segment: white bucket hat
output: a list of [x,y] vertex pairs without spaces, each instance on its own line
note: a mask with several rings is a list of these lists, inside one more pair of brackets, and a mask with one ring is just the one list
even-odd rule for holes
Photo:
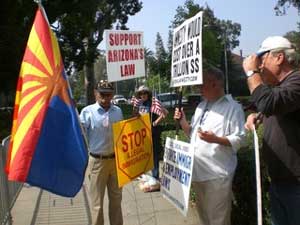
[[257,56],[261,56],[265,53],[272,50],[281,49],[292,49],[293,47],[290,41],[287,39],[281,36],[273,36],[266,38],[262,43],[260,49],[256,52]]
[[150,90],[147,86],[143,85],[138,88],[137,93],[144,92],[150,92]]

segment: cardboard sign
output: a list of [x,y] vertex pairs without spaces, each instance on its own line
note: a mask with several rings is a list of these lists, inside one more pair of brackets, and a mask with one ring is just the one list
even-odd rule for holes
[[189,85],[202,84],[202,12],[199,12],[198,14],[182,23],[181,25],[174,29],[173,40],[172,62],[171,75],[171,87],[176,87]]
[[143,32],[123,30],[105,30],[106,42],[106,55],[107,71],[108,81],[110,82],[131,79],[145,76],[145,68],[143,36]]
[[114,142],[114,148],[116,156],[116,160],[118,180],[119,187],[123,186],[127,183],[144,173],[152,169],[153,167],[153,155],[152,134],[149,114],[145,114],[145,115],[121,121],[117,123],[113,124]]
[[161,192],[166,199],[168,200],[185,216],[187,215],[189,199],[190,190],[192,178],[193,165],[194,161],[194,148],[190,144],[167,137],[165,147],[164,159],[163,170],[163,174],[161,180]]

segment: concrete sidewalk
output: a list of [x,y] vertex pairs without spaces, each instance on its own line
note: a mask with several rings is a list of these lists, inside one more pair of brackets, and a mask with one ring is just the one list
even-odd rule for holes
[[[24,186],[18,198],[12,211],[13,225],[58,225],[62,224],[67,225],[89,225],[91,220],[88,203],[88,196],[86,190],[85,184],[75,198],[66,198],[55,195],[37,188]],[[160,192],[143,193],[138,186],[138,181],[134,181],[124,187],[123,192],[123,199],[122,203],[123,211],[124,225],[180,225],[184,224],[193,225],[199,225],[198,215],[193,205],[190,205],[187,217],[185,217],[166,200],[162,196]],[[108,206],[107,195],[105,201],[104,213],[105,217],[105,225],[109,225],[108,214],[107,210]]]

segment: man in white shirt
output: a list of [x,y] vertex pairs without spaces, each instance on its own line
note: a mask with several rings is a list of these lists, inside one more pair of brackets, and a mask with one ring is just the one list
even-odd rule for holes
[[225,95],[224,90],[224,77],[222,71],[216,68],[209,68],[203,72],[203,85],[200,85],[200,93],[204,99],[197,107],[190,125],[187,121],[183,111],[179,112],[178,107],[175,111],[174,118],[179,120],[180,124],[186,135],[190,137],[191,144],[195,146],[195,153],[193,173],[193,189],[196,193],[196,203],[201,224],[210,225],[231,225],[230,221],[232,194],[232,182],[237,163],[237,158],[236,153],[243,143],[245,139],[245,132],[244,127],[245,117],[241,106],[229,95]]

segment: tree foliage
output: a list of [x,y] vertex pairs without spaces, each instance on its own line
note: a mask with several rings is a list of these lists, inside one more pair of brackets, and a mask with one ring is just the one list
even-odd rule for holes
[[93,89],[95,81],[94,74],[94,69],[93,65],[97,57],[99,56],[98,45],[102,42],[105,29],[111,29],[113,24],[117,23],[120,29],[127,29],[126,25],[129,15],[133,15],[141,10],[143,4],[138,0],[87,0],[83,1],[75,1],[79,4],[77,10],[73,10],[68,13],[67,16],[62,15],[57,19],[59,26],[57,29],[58,36],[61,41],[66,63],[68,70],[75,66],[76,70],[83,70],[84,68],[86,81],[86,92],[88,104],[92,103],[94,99]]
[[163,77],[158,74],[157,75],[153,75],[148,78],[146,82],[146,85],[153,91],[157,94],[163,92],[168,92],[170,90],[169,79],[168,81],[167,77]]
[[156,37],[155,46],[155,65],[152,66],[152,71],[154,74],[158,74],[163,77],[169,77],[170,74],[166,73],[168,72],[167,55],[167,53],[165,49],[163,41],[161,36],[160,33],[157,33]]
[[[86,79],[88,84],[88,89],[93,93],[94,77],[93,64],[99,54],[97,47],[103,39],[103,33],[105,29],[110,29],[113,24],[117,23],[121,29],[126,29],[126,25],[129,15],[133,15],[142,9],[142,3],[138,0],[86,0],[82,1],[74,0],[44,0],[42,2],[49,20],[57,34],[64,60],[66,70],[70,74],[73,69],[80,70],[85,66],[87,67]],[[5,0],[2,2],[1,13],[0,27],[1,39],[0,46],[1,68],[0,85],[1,91],[10,90],[14,90],[16,85],[16,81],[21,63],[32,22],[37,6],[33,1],[15,1]],[[89,96],[89,102],[93,101],[93,94]]]
[[16,1],[4,0],[1,2],[0,17],[0,92],[7,96],[11,96],[9,104],[12,104],[16,86],[20,67],[25,48],[25,44],[28,38],[29,32],[37,5],[32,1]]
[[299,31],[291,31],[286,33],[285,36],[286,38],[290,40],[292,44],[296,47],[297,52],[300,54],[300,29],[299,27]]
[[277,15],[281,15],[286,14],[288,8],[292,6],[293,7],[295,7],[298,11],[299,14],[300,12],[300,0],[278,0],[276,6],[274,8],[275,10]]
[[285,36],[286,38],[290,40],[293,45],[295,46],[297,54],[297,64],[299,69],[300,63],[300,23],[298,23],[298,31],[291,31],[286,33]]

